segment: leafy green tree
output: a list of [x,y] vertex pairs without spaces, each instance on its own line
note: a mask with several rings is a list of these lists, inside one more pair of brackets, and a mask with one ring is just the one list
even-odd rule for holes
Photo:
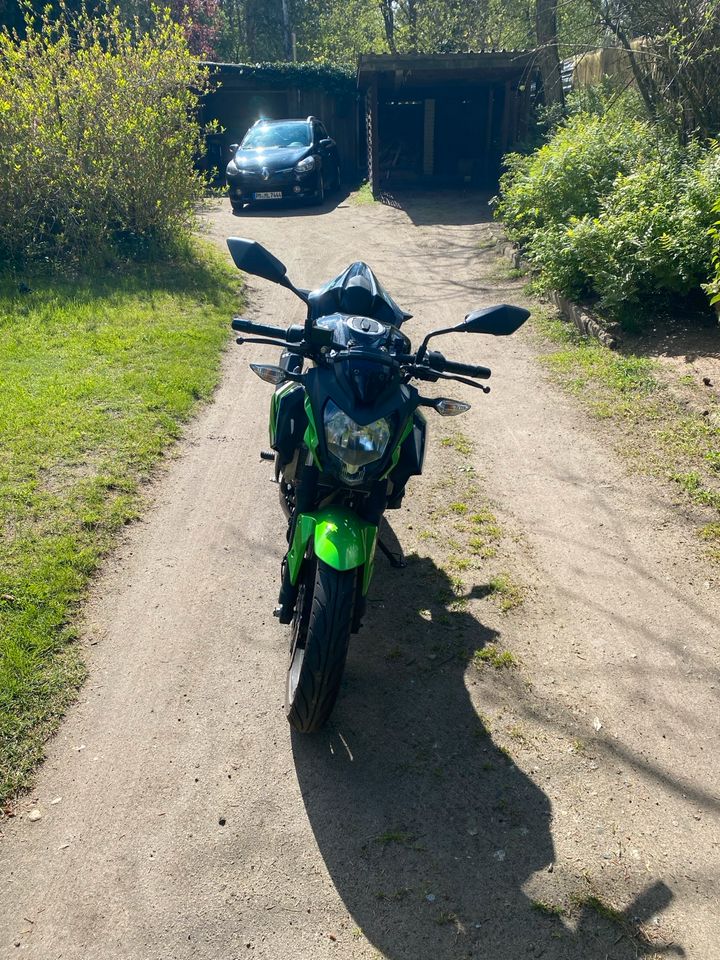
[[293,24],[297,37],[297,50],[299,59],[355,66],[359,54],[387,52],[380,6],[373,0],[304,0],[304,2],[296,2],[292,10]]
[[266,62],[290,59],[289,33],[291,25],[287,0],[218,0],[218,11],[216,21],[218,32],[216,51],[220,59],[229,62]]
[[625,49],[634,80],[651,117],[674,127],[686,135],[697,132],[704,137],[716,135],[720,130],[720,98],[716,95],[720,81],[720,0],[590,0],[597,20],[606,30],[613,43]]

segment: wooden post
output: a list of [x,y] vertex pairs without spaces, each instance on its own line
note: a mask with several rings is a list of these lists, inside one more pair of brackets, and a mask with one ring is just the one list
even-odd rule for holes
[[374,75],[366,95],[366,125],[367,147],[368,178],[373,196],[378,196],[380,191],[379,151],[378,136],[378,85],[377,76]]
[[489,172],[490,156],[490,152],[492,144],[492,132],[494,108],[494,87],[490,86],[488,90],[488,100],[486,126],[485,149],[483,160],[483,179],[487,180]]
[[529,125],[530,103],[532,75],[528,69],[523,78],[524,88],[522,94],[522,99],[520,105],[520,109],[519,128],[518,133],[521,140],[527,137]]
[[504,87],[503,114],[501,132],[501,153],[504,155],[507,151],[509,137],[510,119],[511,81],[506,81]]
[[425,99],[424,104],[424,132],[423,155],[423,174],[431,177],[434,173],[434,155],[435,133],[435,107],[436,103],[435,99]]
[[514,146],[518,139],[518,116],[519,100],[520,94],[516,86],[513,86],[511,90],[511,105],[510,128],[510,137],[509,146]]

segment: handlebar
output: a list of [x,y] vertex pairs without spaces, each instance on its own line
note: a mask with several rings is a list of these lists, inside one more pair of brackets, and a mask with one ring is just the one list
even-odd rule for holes
[[254,322],[240,317],[235,317],[230,324],[233,330],[261,336],[270,337],[284,340],[286,337],[286,330],[282,328],[260,324]]
[[435,371],[485,379],[491,378],[491,370],[484,366],[460,363],[448,360],[438,351],[428,351],[427,356],[429,366]]
[[[436,377],[422,377],[422,369],[433,372],[486,379],[491,376],[491,370],[483,366],[460,363],[448,360],[440,351],[428,351],[425,356],[425,362],[414,367],[411,375],[426,379],[436,379]],[[266,337],[281,341],[280,345],[299,345],[303,343],[305,330],[303,326],[293,325],[286,329],[269,325],[259,324],[241,317],[234,317],[231,324],[233,330],[261,337]],[[412,367],[418,358],[413,354],[401,354],[386,356],[364,354],[369,359],[373,359],[389,366]],[[323,330],[329,340],[327,347],[333,346],[331,332]],[[357,356],[366,352],[353,350],[352,355]],[[341,360],[341,355],[333,358]],[[306,353],[300,348],[297,352]],[[312,354],[307,350],[308,355]]]

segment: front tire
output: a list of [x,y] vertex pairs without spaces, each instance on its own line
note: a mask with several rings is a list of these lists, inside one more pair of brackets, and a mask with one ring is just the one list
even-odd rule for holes
[[287,719],[293,728],[304,733],[317,731],[325,724],[336,702],[343,674],[351,631],[357,579],[357,570],[339,572],[313,556],[305,560],[292,627],[293,637],[287,677],[285,705]]

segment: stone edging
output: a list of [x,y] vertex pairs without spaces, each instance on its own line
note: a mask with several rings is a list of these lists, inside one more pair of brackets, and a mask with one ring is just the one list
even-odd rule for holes
[[550,298],[566,321],[572,322],[581,333],[593,337],[610,349],[617,349],[619,341],[618,337],[605,328],[602,324],[585,309],[562,296],[556,291],[552,291]]

